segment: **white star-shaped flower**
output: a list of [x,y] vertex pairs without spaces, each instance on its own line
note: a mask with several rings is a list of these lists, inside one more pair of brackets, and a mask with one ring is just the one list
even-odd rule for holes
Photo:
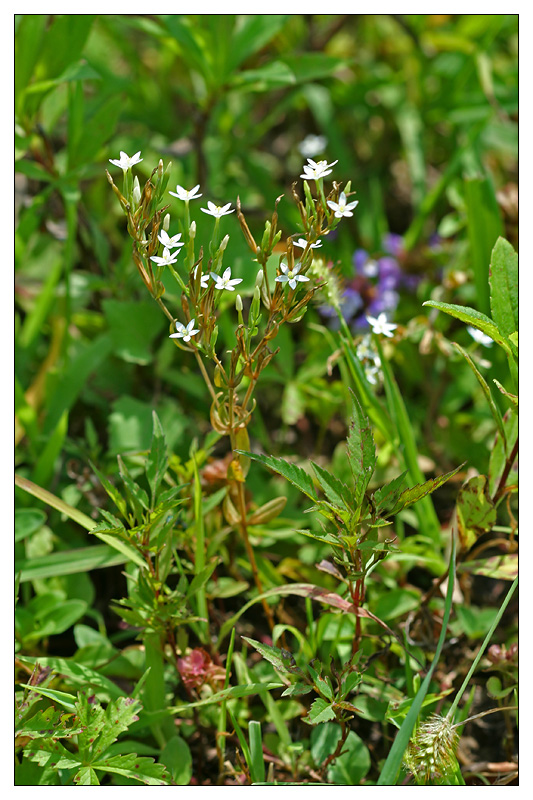
[[303,166],[304,173],[300,177],[309,180],[318,180],[328,175],[332,172],[331,167],[338,163],[338,159],[328,164],[326,160],[322,160],[318,162],[308,158],[308,164]]
[[185,326],[181,323],[177,321],[176,324],[176,333],[169,335],[169,338],[174,338],[183,339],[184,342],[189,342],[192,336],[198,333],[200,329],[194,329],[195,318],[194,318],[187,324],[189,325]]
[[491,347],[493,344],[493,340],[488,336],[478,329],[471,326],[467,326],[466,328],[471,337],[477,342],[487,347]]
[[310,245],[304,238],[301,238],[293,242],[293,245],[298,247],[304,249],[308,246],[312,249],[320,248],[322,245],[320,238]]
[[177,184],[176,192],[169,191],[169,195],[170,194],[176,197],[181,200],[186,201],[199,198],[203,195],[197,192],[200,187],[199,183],[190,190],[186,190],[181,186]]
[[396,324],[387,323],[387,318],[385,313],[380,313],[377,318],[370,316],[365,316],[375,334],[382,334],[391,338],[393,337],[393,331],[397,328]]
[[239,278],[235,279],[231,279],[231,268],[228,267],[224,272],[222,276],[219,276],[218,274],[211,272],[211,276],[215,282],[215,289],[222,290],[226,289],[230,291],[235,291],[235,286],[243,280]]
[[155,262],[159,266],[165,266],[173,264],[176,262],[178,253],[171,253],[169,249],[165,246],[162,256],[151,256],[150,259]]
[[282,262],[280,268],[283,274],[276,276],[275,280],[280,283],[284,283],[288,282],[290,287],[294,290],[296,288],[297,282],[302,282],[309,281],[309,277],[298,274],[302,264],[295,265],[291,271],[286,263]]
[[207,209],[201,208],[202,211],[217,218],[219,218],[225,215],[232,213],[236,209],[230,209],[231,203],[228,203],[222,207],[216,205],[210,201],[207,202],[208,207]]
[[124,151],[120,151],[120,160],[113,159],[109,159],[110,163],[119,167],[125,171],[129,169],[134,165],[141,162],[143,159],[139,157],[141,152],[140,150],[134,155],[130,158]]
[[336,203],[330,200],[327,201],[328,206],[335,211],[335,217],[339,218],[344,217],[349,217],[353,216],[352,209],[356,207],[359,201],[355,201],[348,203],[346,202],[347,198],[344,192],[341,192],[339,199],[339,203]]
[[[209,274],[202,274],[200,278],[200,284],[203,289],[207,288],[209,279]],[[198,265],[194,268],[193,278],[196,278],[197,271],[198,267]]]
[[168,234],[165,230],[161,230],[158,236],[158,240],[163,244],[165,248],[169,249],[176,248],[181,248],[184,243],[180,241],[181,237],[181,233],[178,233],[171,237]]

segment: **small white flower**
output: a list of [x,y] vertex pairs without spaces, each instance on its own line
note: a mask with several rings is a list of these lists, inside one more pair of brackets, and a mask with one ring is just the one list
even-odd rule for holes
[[120,160],[109,159],[110,163],[119,167],[125,171],[129,169],[134,165],[141,162],[143,159],[139,158],[141,151],[138,151],[134,156],[130,157],[124,152],[120,151]]
[[363,265],[362,270],[363,274],[368,277],[375,277],[378,275],[379,269],[377,262],[374,260],[370,259]]
[[352,209],[356,207],[359,201],[354,201],[350,203],[346,202],[347,198],[344,192],[341,192],[339,199],[339,203],[336,203],[330,200],[327,201],[328,206],[335,211],[335,217],[339,218],[344,217],[349,217],[353,216]]
[[301,267],[300,264],[295,265],[291,271],[287,264],[283,262],[279,265],[283,274],[276,276],[275,281],[282,283],[288,282],[290,287],[294,290],[296,288],[297,282],[304,282],[310,279],[306,276],[298,274]]
[[176,324],[176,333],[169,335],[169,338],[182,338],[184,342],[189,342],[192,336],[198,333],[200,329],[194,329],[195,318],[194,318],[187,324],[189,325],[185,326],[181,323],[177,321]]
[[378,378],[380,374],[379,366],[367,366],[365,369],[365,375],[369,383],[376,385],[378,382]]
[[322,160],[318,162],[313,161],[311,158],[308,158],[308,165],[303,166],[304,173],[300,177],[309,180],[318,180],[328,175],[332,172],[331,167],[338,163],[338,159],[328,164],[326,160]]
[[164,229],[158,234],[158,240],[163,244],[166,249],[178,248],[182,247],[184,243],[180,241],[181,237],[181,233],[178,233],[171,237],[167,233]]
[[298,148],[303,156],[307,158],[315,156],[324,151],[327,144],[327,137],[320,135],[308,134],[298,146]]
[[[210,274],[202,274],[200,279],[200,283],[201,287],[205,289],[208,287],[209,275]],[[193,278],[196,278],[197,271],[198,267],[198,265],[194,268]]]
[[[293,242],[293,245],[298,247],[304,249],[308,246],[308,242],[303,238],[301,238]],[[321,240],[319,238],[316,242],[309,245],[311,249],[315,249],[322,246]]]
[[477,342],[487,347],[491,347],[493,344],[493,340],[488,336],[481,331],[471,326],[467,326],[467,330],[471,337]]
[[231,291],[235,290],[234,286],[243,281],[239,278],[235,279],[231,279],[231,268],[228,267],[224,272],[222,276],[219,276],[218,274],[211,272],[211,276],[215,282],[215,289],[222,290],[226,289]]
[[366,318],[372,328],[373,333],[378,334],[382,334],[388,337],[394,336],[392,332],[397,328],[396,324],[387,323],[387,318],[385,313],[380,313],[377,318],[370,316],[366,316]]
[[167,266],[176,263],[178,253],[171,253],[169,249],[165,246],[162,256],[151,256],[150,259],[155,262],[159,266]]
[[190,190],[186,190],[181,186],[177,184],[176,192],[169,191],[169,195],[170,194],[176,197],[181,200],[186,201],[199,198],[203,195],[197,192],[200,187],[199,183]]
[[219,218],[225,215],[232,213],[236,209],[230,209],[231,203],[227,203],[224,207],[217,206],[210,201],[206,204],[208,205],[208,209],[201,208],[202,211],[217,218]]

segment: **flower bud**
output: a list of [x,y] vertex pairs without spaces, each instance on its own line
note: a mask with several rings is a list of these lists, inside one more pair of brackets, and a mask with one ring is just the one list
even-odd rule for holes
[[229,240],[229,236],[227,233],[222,240],[219,247],[219,251],[222,252],[225,250]]
[[161,179],[163,175],[164,171],[164,164],[162,159],[160,159],[158,165],[157,170],[158,178]]
[[243,308],[242,297],[238,294],[237,294],[235,303],[236,309],[238,312],[242,312]]
[[168,232],[170,227],[170,214],[168,213],[164,216],[162,227],[164,231]]
[[192,220],[189,230],[189,235],[190,239],[194,239],[196,234],[196,222]]
[[133,190],[132,197],[134,206],[136,207],[140,204],[141,198],[141,191],[137,175],[134,179]]
[[259,287],[262,285],[264,278],[264,273],[262,269],[260,269],[257,274],[255,283],[255,287]]
[[260,299],[260,289],[258,285],[257,284],[254,288],[253,297],[254,300],[259,301]]

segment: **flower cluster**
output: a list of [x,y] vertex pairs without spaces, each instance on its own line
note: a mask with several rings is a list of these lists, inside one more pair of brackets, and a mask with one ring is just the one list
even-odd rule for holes
[[195,648],[187,655],[182,658],[178,658],[177,663],[178,670],[185,686],[188,690],[195,689],[197,690],[207,683],[213,686],[217,682],[223,681],[225,677],[225,670],[215,665],[210,656],[203,648]]
[[[418,276],[409,274],[402,269],[403,251],[403,237],[390,233],[383,238],[383,248],[380,255],[373,257],[364,249],[357,249],[353,256],[354,276],[345,282],[340,308],[343,316],[349,326],[355,331],[363,331],[371,327],[375,332],[388,334],[380,327],[376,330],[375,325],[369,320],[380,320],[389,324],[388,320],[395,310],[399,302],[401,289],[414,290],[419,280]],[[338,328],[337,311],[327,304],[320,307],[322,315],[331,319],[331,328]]]

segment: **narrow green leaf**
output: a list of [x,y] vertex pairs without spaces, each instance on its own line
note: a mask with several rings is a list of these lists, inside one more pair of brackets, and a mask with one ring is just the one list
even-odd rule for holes
[[152,412],[153,422],[153,434],[150,452],[149,453],[146,468],[146,472],[148,480],[152,493],[152,501],[154,505],[156,494],[163,479],[168,466],[168,462],[165,438],[161,424],[155,411]]
[[126,556],[108,545],[98,545],[79,549],[73,550],[64,550],[15,562],[15,570],[20,573],[21,583],[33,580],[80,573],[124,563],[128,560]]
[[482,312],[488,313],[490,308],[489,293],[489,268],[491,252],[494,243],[503,231],[499,208],[491,181],[486,177],[474,177],[466,179],[464,183],[467,218],[467,226],[470,249],[470,259],[474,275],[474,280],[476,288],[476,303]]
[[456,469],[432,479],[427,480],[423,483],[407,489],[400,494],[393,508],[388,511],[386,515],[391,516],[419,501],[422,498],[434,491],[442,485],[461,469],[465,465],[460,465]]
[[518,330],[518,255],[510,243],[500,236],[493,248],[490,265],[490,283],[491,293],[490,298],[492,318],[498,327],[502,335],[509,337]]
[[253,782],[260,782],[265,780],[265,765],[263,753],[261,730],[260,722],[251,719],[248,726],[250,754],[250,765],[251,777]]
[[264,683],[255,683],[232,687],[227,688],[201,700],[179,706],[170,707],[168,711],[175,715],[192,708],[208,705],[232,698],[240,698],[261,693],[275,689],[284,688],[284,684],[280,682],[268,682]]
[[462,306],[434,301],[425,301],[422,305],[435,308],[448,314],[483,332],[497,343],[509,354],[511,354],[511,350],[509,345],[495,324],[490,318],[470,307]]
[[319,483],[330,503],[337,509],[341,511],[345,510],[350,511],[353,500],[353,491],[345,484],[329,472],[313,462],[311,462]]
[[262,455],[239,450],[234,452],[245,455],[258,462],[284,477],[295,486],[304,494],[311,499],[316,502],[317,498],[312,479],[303,469],[281,458]]
[[244,636],[242,638],[255,649],[268,661],[277,669],[282,671],[286,671],[286,667],[284,662],[284,658],[282,652],[279,648],[259,642]]
[[394,786],[404,753],[408,745],[415,725],[430,685],[431,679],[439,660],[446,637],[448,623],[452,608],[455,577],[455,568],[456,550],[455,539],[452,538],[452,548],[448,576],[448,583],[441,631],[433,660],[425,678],[418,691],[403,723],[395,738],[379,777],[376,786]]
[[352,413],[347,440],[347,454],[355,485],[355,496],[354,503],[355,507],[360,506],[365,492],[373,474],[376,462],[376,451],[371,427],[368,419],[364,414],[355,395],[352,395]]
[[488,385],[471,357],[460,345],[454,342],[454,347],[458,350],[468,363],[475,375],[481,387],[489,405],[493,417],[500,433],[500,434],[505,442],[505,432],[501,413],[493,398]]

